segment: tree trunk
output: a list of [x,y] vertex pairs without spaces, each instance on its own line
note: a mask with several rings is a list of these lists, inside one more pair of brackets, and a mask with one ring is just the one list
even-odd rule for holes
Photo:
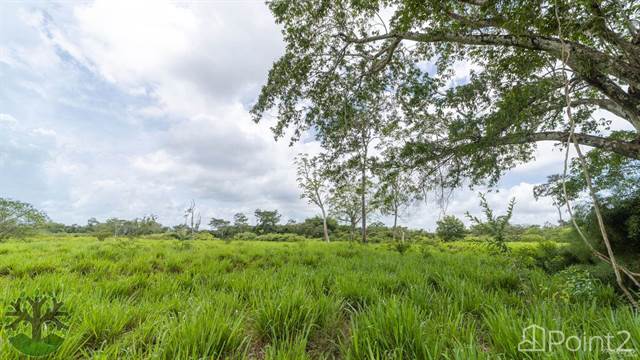
[[323,231],[324,239],[326,242],[330,242],[328,231],[327,220],[326,211],[325,213],[324,207],[321,207],[322,214],[323,220]]
[[361,177],[361,188],[362,192],[361,197],[361,216],[362,230],[361,228],[362,234],[362,242],[367,244],[367,228],[366,219],[367,215],[366,206],[366,151],[365,154],[365,160],[363,160],[362,170]]
[[356,227],[357,223],[357,220],[352,220],[351,223],[350,237],[350,241],[353,241],[355,236]]
[[559,205],[557,208],[559,216],[559,221],[562,226],[564,223],[564,221],[562,215],[561,207]]
[[398,208],[396,207],[394,211],[394,220],[392,233],[393,235],[393,241],[397,240],[396,239],[397,224],[398,214]]

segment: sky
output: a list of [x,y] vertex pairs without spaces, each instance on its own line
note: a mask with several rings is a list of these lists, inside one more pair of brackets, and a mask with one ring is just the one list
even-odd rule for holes
[[[262,1],[159,2],[111,1],[48,3],[50,2],[0,2],[0,196],[32,203],[58,222],[84,224],[91,216],[103,221],[110,217],[133,218],[155,213],[163,224],[180,224],[185,207],[194,199],[205,223],[212,217],[231,218],[236,211],[252,215],[255,208],[278,209],[285,219],[301,220],[319,212],[300,197],[292,160],[299,152],[316,153],[320,146],[312,140],[289,147],[287,139],[276,142],[269,128],[273,118],[259,124],[252,122],[248,111],[256,98],[272,64],[285,51],[280,30]],[[556,223],[559,215],[549,199],[534,200],[532,193],[533,185],[544,182],[547,175],[562,172],[562,153],[551,144],[540,144],[535,161],[510,171],[487,200],[501,214],[512,196],[517,202],[512,222],[524,224]],[[433,230],[440,211],[434,202],[419,203],[405,211],[399,224]],[[477,190],[461,189],[454,193],[447,212],[462,218],[467,210],[479,214]],[[462,82],[468,77],[469,65],[456,66],[456,78]]]

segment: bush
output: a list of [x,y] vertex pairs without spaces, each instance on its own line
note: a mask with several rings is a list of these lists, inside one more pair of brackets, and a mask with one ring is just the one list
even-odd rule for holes
[[471,236],[469,235],[464,237],[464,241],[476,243],[485,243],[489,241],[490,239],[490,237],[485,235],[475,236]]
[[111,234],[110,232],[102,231],[103,232],[98,232],[94,234],[94,235],[98,241],[103,241],[106,239],[111,236]]
[[558,273],[557,276],[563,284],[558,294],[562,300],[567,302],[574,301],[590,301],[596,296],[600,282],[592,276],[588,271],[573,267],[571,267]]
[[437,221],[437,225],[436,234],[444,241],[453,241],[462,239],[465,235],[465,227],[462,221],[454,216],[450,215],[444,217],[440,220]]
[[261,241],[265,241],[288,242],[295,242],[304,241],[307,239],[303,236],[294,234],[287,234],[289,233],[282,234],[278,234],[273,233],[269,234],[259,235],[256,240]]
[[255,233],[251,232],[240,232],[242,233],[235,234],[233,238],[235,240],[243,240],[245,241],[256,240],[257,236]]
[[540,242],[545,241],[545,240],[544,236],[536,234],[525,234],[527,233],[520,235],[517,239],[517,241],[526,242]]
[[396,241],[390,244],[391,249],[396,251],[402,255],[406,252],[411,248],[411,243],[408,242]]
[[201,240],[206,241],[215,240],[215,238],[211,233],[207,232],[198,232],[194,237],[195,240]]

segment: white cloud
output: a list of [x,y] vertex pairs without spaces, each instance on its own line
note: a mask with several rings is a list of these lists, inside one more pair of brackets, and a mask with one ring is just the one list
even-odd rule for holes
[[7,126],[11,126],[12,127],[16,125],[17,123],[17,121],[12,115],[8,114],[0,113],[0,124]]

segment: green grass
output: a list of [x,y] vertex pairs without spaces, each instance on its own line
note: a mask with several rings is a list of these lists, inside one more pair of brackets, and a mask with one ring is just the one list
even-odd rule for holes
[[[508,258],[492,255],[472,244],[447,246],[414,246],[403,255],[385,245],[366,246],[312,241],[289,243],[242,241],[190,241],[137,239],[97,241],[88,237],[38,237],[25,242],[0,243],[0,316],[20,294],[57,292],[69,313],[63,346],[50,358],[59,359],[213,359],[224,358],[289,359],[494,359],[499,358],[608,359],[611,355],[597,351],[576,353],[560,349],[547,356],[517,352],[523,328],[534,323],[553,329],[562,329],[569,335],[604,335],[628,329],[632,335],[629,345],[640,350],[640,320],[609,286],[596,282],[590,296],[570,297],[564,290],[564,278]],[[20,359],[20,355],[6,341],[7,331],[1,330],[0,359]],[[509,244],[513,247],[532,248],[535,244]]]

